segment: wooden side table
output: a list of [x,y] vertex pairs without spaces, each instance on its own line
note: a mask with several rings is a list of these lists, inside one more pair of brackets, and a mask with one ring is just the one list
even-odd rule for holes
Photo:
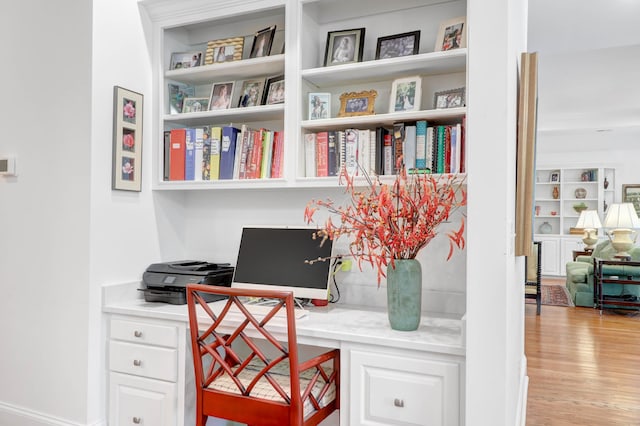
[[603,267],[607,266],[636,267],[640,268],[640,262],[623,260],[612,260],[594,259],[594,301],[595,307],[600,307],[600,314],[602,314],[604,304],[619,306],[635,306],[640,308],[640,298],[620,299],[608,299],[605,301],[603,290],[603,284],[636,285],[640,285],[640,276],[624,275],[624,274],[604,276]]
[[585,255],[589,256],[593,253],[593,249],[587,249],[583,250],[573,250],[573,261],[576,261],[577,257],[581,255]]

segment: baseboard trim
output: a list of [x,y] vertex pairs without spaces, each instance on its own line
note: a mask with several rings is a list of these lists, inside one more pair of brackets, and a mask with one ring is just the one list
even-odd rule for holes
[[520,377],[520,384],[519,388],[517,405],[516,420],[515,425],[526,426],[526,416],[528,393],[528,388],[529,378],[527,374],[527,360],[524,354],[521,362]]
[[6,403],[0,401],[0,425],[25,426],[107,426],[106,419],[100,420],[90,423],[80,423],[71,421],[36,411]]

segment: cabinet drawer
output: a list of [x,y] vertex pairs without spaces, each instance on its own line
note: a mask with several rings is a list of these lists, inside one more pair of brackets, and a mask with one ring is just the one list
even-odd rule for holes
[[110,370],[130,374],[174,382],[177,380],[177,350],[173,349],[149,346],[116,341],[111,340],[110,343]]
[[112,319],[110,334],[111,339],[121,340],[138,343],[150,344],[175,348],[178,346],[178,330],[176,326],[163,325],[119,319]]
[[129,425],[175,426],[177,422],[175,409],[176,403],[176,384],[115,373],[110,373],[110,407],[109,420],[110,424],[122,426]]
[[351,424],[368,425],[417,425],[459,425],[459,364],[455,362],[438,361],[361,351],[352,351],[350,375],[351,387],[350,391],[351,409]]

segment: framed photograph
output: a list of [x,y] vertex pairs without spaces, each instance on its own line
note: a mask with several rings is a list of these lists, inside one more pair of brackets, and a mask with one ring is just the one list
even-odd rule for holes
[[458,17],[441,23],[439,29],[434,50],[437,51],[444,51],[466,47],[466,17]]
[[179,83],[168,83],[169,105],[169,110],[170,114],[182,113],[183,103],[185,98],[195,96],[195,86]]
[[325,66],[358,62],[362,61],[363,48],[365,33],[365,28],[353,29],[329,32],[327,36],[327,41],[325,53]]
[[377,96],[377,90],[369,90],[371,91],[353,92],[344,93],[340,95],[341,105],[338,117],[347,117],[354,116],[371,115],[375,113],[374,111],[375,99]]
[[172,53],[171,58],[170,66],[169,70],[196,67],[202,65],[203,56],[202,52],[198,51],[192,52],[180,52]]
[[215,40],[207,42],[207,48],[205,54],[205,65],[241,60],[243,51],[244,41],[244,36],[224,39]]
[[378,38],[375,59],[383,59],[413,55],[418,54],[420,37],[420,30],[416,31],[393,35]]
[[442,109],[462,107],[465,106],[465,88],[463,87],[444,91],[436,92],[434,96],[434,105],[433,105],[435,109]]
[[421,76],[413,76],[408,78],[396,79],[392,84],[392,88],[390,98],[390,106],[389,111],[390,113],[403,111],[416,111],[420,109],[421,97]]
[[143,95],[114,85],[114,118],[113,141],[112,186],[113,190],[141,191],[142,142]]
[[209,103],[209,110],[215,110],[226,109],[230,108],[231,100],[233,93],[234,82],[223,82],[219,83],[213,83]]
[[558,171],[554,171],[550,173],[549,181],[552,182],[559,182],[560,178],[560,172]]
[[331,117],[331,93],[309,93],[308,96],[309,101],[308,108],[308,119],[311,120],[322,119],[326,119]]
[[189,97],[184,99],[182,112],[187,113],[207,111],[208,109],[209,98],[199,97]]
[[249,58],[253,58],[269,56],[271,49],[276,29],[275,25],[268,28],[263,29],[255,33],[252,47]]
[[265,86],[264,96],[263,97],[262,104],[267,105],[282,103],[284,102],[285,90],[285,84],[284,75],[280,75],[267,79]]
[[265,80],[263,79],[253,79],[251,80],[246,80],[242,82],[239,99],[238,107],[247,107],[256,106],[260,105],[262,98],[262,93],[264,88]]
[[640,216],[640,184],[622,184],[622,203],[631,203],[633,204],[637,214]]

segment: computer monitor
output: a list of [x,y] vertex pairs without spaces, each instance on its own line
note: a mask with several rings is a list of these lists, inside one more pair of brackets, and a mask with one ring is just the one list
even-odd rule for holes
[[[243,227],[242,234],[234,275],[232,287],[257,289],[263,288],[292,291],[295,298],[322,299],[327,299],[330,276],[330,258],[332,251],[332,240],[326,240],[321,246],[321,240],[312,238],[315,228],[295,227]],[[304,261],[327,257],[327,261],[320,261],[310,264]]]

